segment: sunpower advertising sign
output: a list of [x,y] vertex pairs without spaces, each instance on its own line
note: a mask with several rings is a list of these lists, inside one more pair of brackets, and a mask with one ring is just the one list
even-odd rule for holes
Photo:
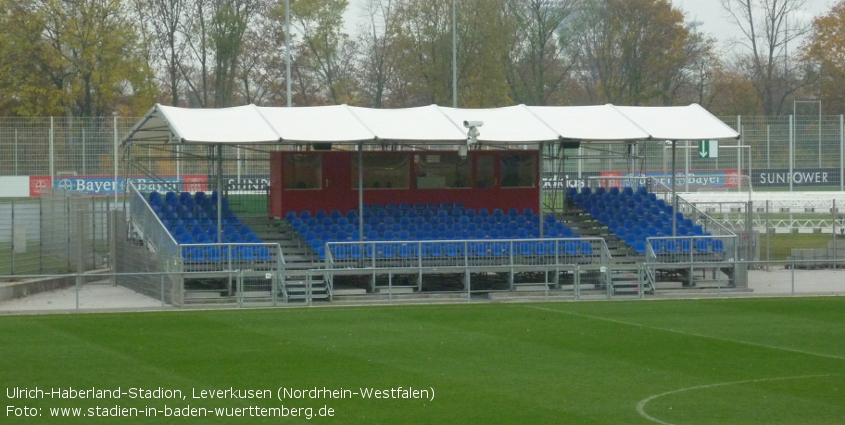
[[[674,179],[675,186],[692,186],[698,188],[711,188],[715,189],[736,188],[738,183],[737,175],[739,174],[737,170],[691,170],[687,173],[682,171],[676,172]],[[608,171],[600,173],[604,177],[620,177],[620,182],[615,186],[632,186],[640,184],[636,179],[641,179],[652,178],[667,186],[672,186],[673,182],[673,176],[669,173],[661,170],[659,171],[648,171],[641,173],[631,173],[619,171]]]
[[787,169],[768,168],[766,169],[754,170],[752,183],[755,188],[788,188],[790,184],[794,187],[839,187],[841,179],[841,170],[836,168],[803,168],[791,170]]
[[[104,196],[124,193],[125,189],[125,179],[121,177],[116,179],[112,176],[58,176],[53,181],[53,188],[67,190],[83,192],[92,195],[99,195]],[[161,177],[157,180],[140,177],[130,179],[141,192],[159,191],[164,192],[171,190],[174,183],[182,183],[182,189],[186,191],[202,191],[207,190],[207,175],[185,175],[180,177],[170,176]]]

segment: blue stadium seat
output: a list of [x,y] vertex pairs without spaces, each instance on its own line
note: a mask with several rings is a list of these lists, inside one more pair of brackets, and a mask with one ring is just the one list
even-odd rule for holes
[[678,239],[679,252],[687,254],[686,253],[691,253],[691,240],[687,238],[682,238],[684,239]]
[[645,243],[644,241],[640,239],[641,240],[636,240],[633,245],[634,252],[638,254],[643,254],[646,252],[646,248]]
[[701,253],[711,253],[710,240],[707,238],[700,238],[695,240],[694,244],[696,252]]
[[242,261],[255,261],[256,257],[255,256],[254,250],[252,246],[240,246],[236,247],[238,258]]

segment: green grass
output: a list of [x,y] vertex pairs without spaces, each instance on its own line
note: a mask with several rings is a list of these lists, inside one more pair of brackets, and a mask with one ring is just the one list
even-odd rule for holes
[[[818,249],[827,248],[829,242],[833,240],[831,234],[813,233],[805,233],[779,234],[773,233],[768,236],[769,254],[771,261],[785,261],[791,254],[791,249],[805,249],[814,248]],[[767,256],[767,236],[764,234],[760,234],[760,256],[761,260],[766,260]],[[845,257],[845,252],[842,253],[844,259]]]
[[[0,367],[0,385],[5,388],[120,388],[181,389],[187,400],[114,400],[6,399],[6,405],[38,407],[42,418],[11,418],[10,424],[192,423],[279,423],[281,418],[49,418],[49,407],[211,407],[312,407],[314,415],[322,405],[334,408],[334,418],[314,418],[321,423],[368,424],[406,423],[509,424],[652,424],[636,410],[639,403],[645,415],[673,424],[839,424],[845,414],[845,298],[816,298],[635,302],[604,302],[378,307],[0,317]],[[384,389],[400,387],[434,390],[434,400],[400,399],[199,400],[190,398],[192,389],[276,389],[280,387],[346,389],[369,387]]]

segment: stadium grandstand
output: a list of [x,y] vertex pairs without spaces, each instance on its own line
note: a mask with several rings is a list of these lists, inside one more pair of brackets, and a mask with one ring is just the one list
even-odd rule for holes
[[[580,296],[582,291],[639,296],[652,291],[657,283],[670,281],[688,289],[713,281],[726,288],[743,286],[736,235],[676,195],[675,188],[648,177],[567,177],[559,187],[544,187],[541,174],[582,145],[598,142],[623,144],[633,153],[637,144],[737,138],[738,134],[697,105],[655,108],[621,107],[611,105],[580,107],[528,107],[523,105],[492,109],[457,109],[434,106],[396,110],[374,110],[343,105],[305,108],[263,108],[252,105],[216,110],[186,109],[155,105],[125,138],[127,177],[138,175],[157,184],[128,184],[125,252],[133,261],[118,261],[119,273],[146,270],[174,272],[168,285],[172,304],[242,300],[278,303],[352,296],[462,294],[469,296],[498,292],[555,291]],[[237,148],[263,152],[268,162],[267,185],[244,187],[224,181],[224,150]],[[153,148],[168,153],[173,160],[207,163],[205,184],[185,184],[158,178],[139,153]],[[142,292],[159,285],[139,278],[123,284]]]

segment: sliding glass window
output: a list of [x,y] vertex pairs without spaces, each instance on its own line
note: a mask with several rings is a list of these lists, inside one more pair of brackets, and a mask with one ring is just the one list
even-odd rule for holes
[[456,154],[426,154],[422,155],[415,155],[416,173],[416,188],[423,189],[462,188],[469,188],[471,177],[471,160],[468,158],[461,158]]
[[[363,187],[366,189],[408,189],[410,186],[410,166],[409,155],[403,154],[375,153],[364,153],[363,160]],[[359,180],[358,154],[351,155],[352,167],[352,173],[351,180],[353,189],[357,189]]]
[[322,156],[313,154],[289,154],[284,156],[284,188],[289,190],[306,189],[321,189],[322,173]]

